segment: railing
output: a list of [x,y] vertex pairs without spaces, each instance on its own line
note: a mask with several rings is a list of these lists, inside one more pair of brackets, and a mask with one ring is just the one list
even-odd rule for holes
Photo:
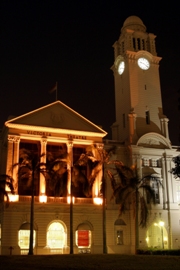
[[[58,203],[67,204],[67,197],[47,197],[47,203]],[[75,198],[75,200],[74,204],[93,204],[93,199],[91,198]],[[31,196],[25,196],[19,195],[19,202],[30,202],[31,200]],[[35,196],[35,198],[34,196],[35,202],[39,203],[39,196]]]

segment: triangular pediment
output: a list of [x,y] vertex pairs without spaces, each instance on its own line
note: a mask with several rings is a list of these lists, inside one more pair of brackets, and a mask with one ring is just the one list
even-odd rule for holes
[[4,124],[9,127],[19,128],[23,126],[23,128],[31,126],[34,127],[43,127],[58,130],[84,131],[85,132],[96,133],[104,137],[107,133],[99,127],[91,122],[87,119],[60,101],[55,102],[47,105],[18,117],[11,119]]

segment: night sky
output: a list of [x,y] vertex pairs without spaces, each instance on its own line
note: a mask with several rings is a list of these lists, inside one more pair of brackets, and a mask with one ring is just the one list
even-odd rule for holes
[[180,22],[179,7],[176,0],[166,2],[158,1],[126,1],[127,5],[119,0],[103,1],[99,0],[83,1],[74,0],[70,1],[56,0],[13,0],[1,0],[0,9],[0,53],[1,57],[0,64],[0,128],[10,115],[18,116],[55,101],[55,92],[49,95],[49,91],[58,81],[58,99],[96,124],[102,126],[105,131],[110,132],[110,127],[115,120],[114,95],[114,83],[113,74],[110,68],[113,64],[114,58],[112,45],[119,37],[121,28],[126,18],[132,15],[140,16],[148,31],[157,35],[156,44],[158,56],[163,58],[160,63],[160,76],[164,113],[169,119],[170,139],[174,145],[179,144],[178,138],[180,133],[180,113],[178,109],[178,91],[180,87],[180,36]]

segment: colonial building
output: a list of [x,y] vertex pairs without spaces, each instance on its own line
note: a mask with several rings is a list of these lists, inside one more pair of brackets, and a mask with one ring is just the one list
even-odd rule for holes
[[[22,149],[27,149],[38,155],[45,154],[41,159],[45,163],[49,155],[55,159],[60,157],[64,152],[68,152],[70,158],[67,162],[67,169],[63,173],[63,187],[57,180],[51,188],[43,175],[37,176],[35,187],[34,226],[34,254],[46,254],[69,253],[70,247],[70,195],[73,195],[73,253],[103,253],[103,221],[102,200],[100,192],[101,188],[101,178],[102,174],[98,174],[90,194],[85,191],[86,180],[91,173],[93,167],[86,165],[80,173],[74,165],[82,153],[85,153],[88,146],[94,145],[101,150],[103,146],[107,148],[116,145],[117,151],[113,158],[122,161],[128,166],[136,165],[140,176],[152,175],[158,177],[162,182],[163,188],[152,181],[149,183],[156,193],[156,204],[150,209],[151,213],[147,228],[139,229],[139,248],[179,248],[180,236],[180,182],[174,179],[170,171],[173,165],[171,158],[178,155],[178,148],[171,145],[168,130],[168,119],[163,113],[159,75],[159,63],[161,58],[157,56],[155,42],[155,35],[146,32],[146,28],[141,19],[135,16],[131,16],[125,20],[118,40],[114,44],[114,63],[111,68],[114,74],[115,86],[116,121],[112,126],[112,140],[105,140],[106,132],[64,104],[58,101],[21,116],[8,120],[5,124],[0,139],[1,173],[11,174],[15,180],[15,195],[10,195],[10,207],[1,209],[0,221],[1,227],[1,254],[9,254],[10,250],[15,254],[26,254],[29,246],[30,212],[31,189],[27,178],[18,181],[17,169],[12,170],[14,164],[18,163]],[[126,213],[119,217],[119,207],[115,200],[111,200],[112,192],[110,182],[107,178],[106,203],[106,241],[108,253],[114,253],[133,254],[135,245],[135,224],[133,216],[133,210],[131,205]]]
[[[149,227],[145,230],[140,230],[140,238],[139,247],[174,248],[179,247],[180,229],[180,211],[179,207],[180,199],[180,184],[179,180],[175,180],[170,172],[173,165],[172,160],[173,156],[177,156],[179,153],[176,147],[173,147],[169,138],[168,125],[169,120],[163,113],[159,73],[159,65],[161,58],[157,56],[155,41],[156,35],[146,32],[146,28],[141,19],[135,16],[131,16],[124,21],[119,39],[114,44],[114,62],[112,68],[114,74],[115,88],[116,121],[112,126],[112,135],[113,139],[124,143],[127,150],[124,156],[126,164],[131,165],[136,165],[140,176],[153,175],[161,179],[163,187],[157,186],[155,182],[149,184],[154,188],[156,195],[156,204],[151,211],[151,218],[149,221]],[[120,159],[122,156],[122,149],[119,149]]]

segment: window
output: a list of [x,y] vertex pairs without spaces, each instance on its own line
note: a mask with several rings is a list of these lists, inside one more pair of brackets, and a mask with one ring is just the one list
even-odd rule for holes
[[47,246],[51,249],[62,249],[66,244],[66,235],[64,227],[60,222],[52,222],[48,228],[47,233]]
[[[30,223],[26,223],[28,222],[24,223],[23,223],[20,228],[18,234],[18,244],[21,250],[28,250],[29,248],[30,229]],[[33,233],[33,248],[35,247],[36,239],[36,231],[34,228]],[[21,254],[25,254],[28,252],[23,253],[22,251]]]
[[[147,180],[146,179],[146,183],[149,185],[150,185],[150,186],[154,192],[155,196],[155,203],[160,204],[160,200],[159,189],[159,184],[157,180],[156,182],[156,180],[152,178],[153,179]],[[147,193],[147,203],[150,203],[150,196],[148,192]]]
[[133,38],[133,47],[135,51],[136,49],[136,40],[137,39]]
[[121,230],[117,230],[116,240],[116,244],[119,245],[123,245],[123,231]]
[[114,224],[115,234],[115,241],[116,245],[122,245],[124,244],[123,235],[124,228],[126,228],[126,224],[123,219],[118,218],[115,222]]
[[142,39],[142,50],[145,50],[145,41],[146,40]]
[[60,159],[66,158],[67,154],[67,148],[66,144],[56,143],[48,143],[47,147],[47,151],[46,160],[47,166],[51,166],[52,162],[59,158],[59,160],[58,164],[54,165],[53,170],[51,170],[51,174],[50,175],[46,180],[46,195],[49,196],[66,197],[67,195],[67,179],[68,175],[67,170],[67,165],[66,161],[60,161],[62,160]]
[[83,163],[79,165],[78,162],[79,159],[81,155],[86,153],[86,148],[81,146],[75,145],[73,148],[73,162],[72,175],[71,173],[72,179],[72,187],[71,185],[72,190],[72,194],[73,196],[81,198],[86,197],[91,197],[91,190],[89,189],[89,185],[88,178],[90,175],[93,168],[96,164],[90,160],[85,161],[83,165]]
[[145,112],[146,124],[148,124],[149,126],[150,122],[150,112],[148,110]]
[[78,247],[79,248],[89,248],[91,245],[91,231],[87,230],[79,230],[77,231],[76,232],[76,244]]
[[138,51],[139,50],[141,50],[141,42],[140,38],[137,38]]
[[75,241],[76,245],[78,248],[78,253],[90,253],[91,251],[91,244],[92,234],[91,230],[92,230],[90,223],[89,225],[88,222],[84,222],[86,223],[81,223],[77,228],[75,236]]
[[[32,171],[26,167],[25,167],[21,169],[21,172],[18,176],[18,194],[21,195],[30,196],[32,193],[32,184],[31,186],[32,180],[31,175]],[[40,143],[38,142],[32,142],[34,143],[27,141],[21,141],[20,144],[20,155],[19,160],[20,164],[22,160],[21,154],[21,152],[23,156],[23,150],[27,150],[34,154],[32,155],[39,156],[40,154]],[[34,188],[34,195],[39,195],[39,175],[36,171],[35,175]]]

